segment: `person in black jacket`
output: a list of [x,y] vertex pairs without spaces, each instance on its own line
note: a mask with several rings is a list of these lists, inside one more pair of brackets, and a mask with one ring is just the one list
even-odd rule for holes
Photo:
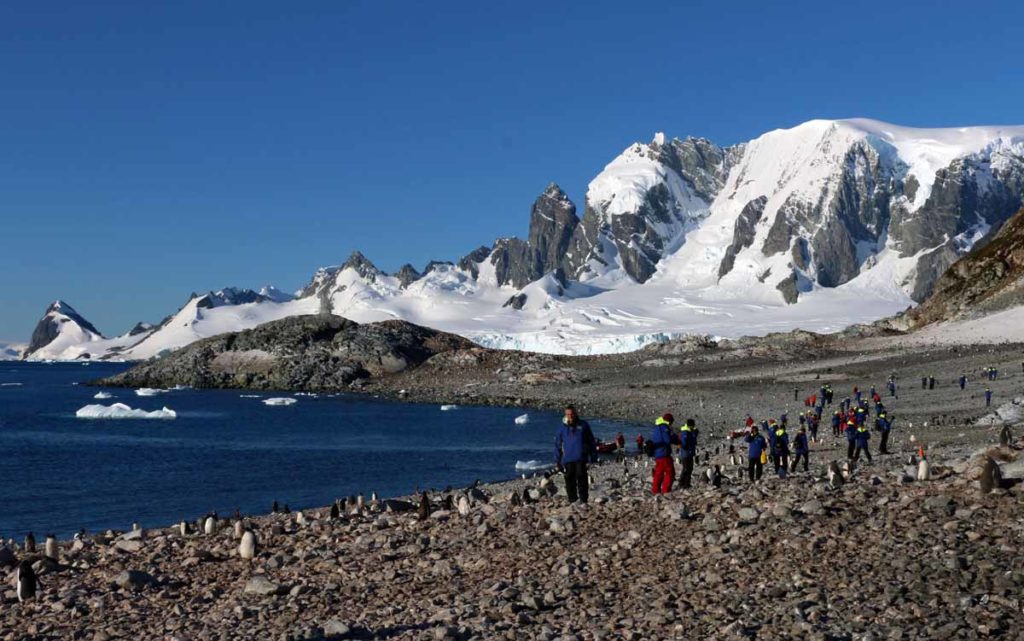
[[567,498],[570,503],[578,501],[585,504],[588,500],[589,490],[587,463],[596,461],[596,441],[587,422],[579,418],[574,407],[570,405],[565,408],[563,422],[555,441],[557,467],[564,472]]

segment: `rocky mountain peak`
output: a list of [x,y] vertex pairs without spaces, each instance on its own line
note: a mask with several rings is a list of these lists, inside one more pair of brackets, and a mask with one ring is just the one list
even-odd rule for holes
[[360,252],[357,250],[352,252],[349,258],[342,264],[341,269],[352,268],[364,279],[372,280],[377,276],[383,274],[375,265]]
[[421,274],[411,264],[406,263],[396,272],[395,277],[399,280],[401,288],[406,288],[415,281],[421,279]]

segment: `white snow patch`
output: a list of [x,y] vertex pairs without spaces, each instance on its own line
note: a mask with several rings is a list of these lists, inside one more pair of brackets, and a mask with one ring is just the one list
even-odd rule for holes
[[288,397],[276,397],[272,398],[269,398],[262,401],[264,405],[271,406],[289,406],[294,404],[298,402],[297,399]]

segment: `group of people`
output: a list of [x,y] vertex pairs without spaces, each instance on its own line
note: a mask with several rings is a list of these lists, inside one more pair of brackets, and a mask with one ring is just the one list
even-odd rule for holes
[[[807,472],[809,466],[810,443],[819,443],[819,428],[826,406],[835,405],[830,418],[833,437],[847,440],[847,459],[873,461],[870,445],[873,430],[879,434],[878,455],[889,454],[889,438],[894,425],[882,397],[873,384],[867,392],[855,386],[851,395],[837,401],[831,384],[824,384],[814,393],[804,399],[805,410],[798,414],[799,424],[796,434],[790,439],[787,414],[758,423],[748,415],[743,429],[729,433],[729,454],[735,454],[735,441],[741,439],[746,444],[747,474],[750,481],[761,480],[765,466],[770,461],[776,473],[783,476],[800,468]],[[699,435],[695,420],[689,417],[677,427],[674,416],[668,412],[656,419],[649,439],[638,433],[636,440],[638,452],[654,459],[651,490],[654,495],[670,493],[676,480],[676,458],[680,466],[678,486],[684,489],[691,487]],[[597,461],[596,441],[587,423],[579,418],[574,407],[568,406],[556,442],[556,461],[559,470],[564,471],[569,500],[586,502],[588,493],[587,462]],[[890,375],[885,386],[890,398],[899,399],[896,375]],[[921,389],[935,389],[935,377],[924,376]],[[993,367],[985,367],[984,376],[995,381],[999,371]],[[625,440],[621,434],[615,439],[622,455],[624,451]],[[965,374],[958,381],[962,390],[966,387],[967,378]],[[986,405],[991,404],[992,392],[986,387]],[[794,400],[799,399],[799,389],[794,389]],[[874,413],[873,429],[868,423]]]

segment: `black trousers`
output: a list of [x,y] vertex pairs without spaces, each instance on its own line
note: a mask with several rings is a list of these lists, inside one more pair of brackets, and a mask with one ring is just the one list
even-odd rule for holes
[[861,451],[862,451],[869,462],[872,462],[872,457],[868,448],[864,447],[856,446],[852,459],[855,461],[859,460]]
[[890,431],[886,430],[881,432],[879,451],[880,454],[888,454],[887,445],[888,440]]
[[854,440],[848,440],[848,444],[847,457],[849,459],[853,459],[855,451],[856,443]]
[[564,474],[566,486],[566,492],[568,500],[571,504],[577,501],[584,503],[588,502],[589,490],[589,485],[587,469],[587,464],[583,462],[564,463]]
[[772,457],[775,470],[777,471],[784,468],[788,469],[789,453],[783,453],[781,454],[773,454]]
[[808,454],[805,452],[797,452],[793,460],[791,470],[795,472],[802,457],[803,463],[803,469],[805,472],[808,471]]
[[763,464],[761,463],[760,456],[755,458],[748,458],[748,475],[750,481],[760,480],[763,472]]
[[681,465],[681,473],[679,478],[680,488],[691,488],[691,482],[694,466],[694,457],[685,457],[680,459]]

